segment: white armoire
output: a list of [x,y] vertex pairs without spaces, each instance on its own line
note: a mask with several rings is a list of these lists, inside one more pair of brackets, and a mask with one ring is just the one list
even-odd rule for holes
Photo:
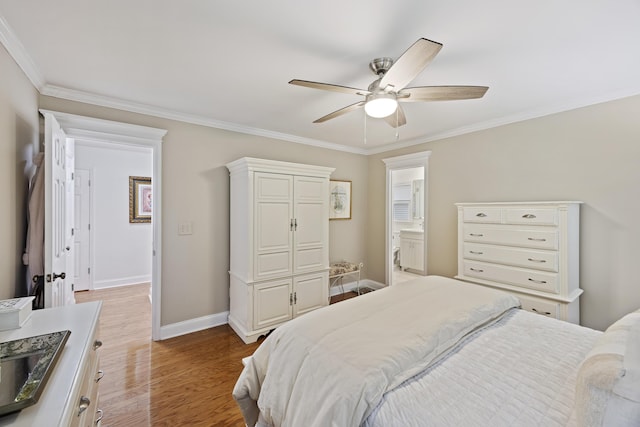
[[328,304],[329,236],[329,178],[332,168],[244,157],[226,165],[230,172],[230,302],[229,324],[245,343],[255,342],[258,338],[288,320]]

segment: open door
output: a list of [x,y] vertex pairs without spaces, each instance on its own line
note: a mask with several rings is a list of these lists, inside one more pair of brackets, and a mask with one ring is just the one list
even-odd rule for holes
[[72,200],[68,203],[67,198],[73,199],[73,185],[67,184],[67,137],[54,116],[45,112],[45,138],[44,142],[45,154],[45,215],[44,238],[44,273],[45,277],[44,290],[44,304],[45,308],[61,306],[74,302],[72,292],[65,279],[71,272],[67,272],[68,265],[67,260],[68,253],[71,249],[67,242],[68,236],[68,221],[67,207],[71,206]]

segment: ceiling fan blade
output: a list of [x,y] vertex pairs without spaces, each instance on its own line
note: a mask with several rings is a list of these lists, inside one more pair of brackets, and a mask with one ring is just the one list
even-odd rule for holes
[[351,94],[366,96],[366,95],[370,94],[370,91],[366,90],[337,85],[309,81],[303,80],[294,79],[290,81],[289,80],[289,84],[312,88],[317,89],[337,92]]
[[380,82],[379,87],[385,90],[389,90],[388,87],[391,86],[393,91],[397,92],[404,88],[408,84],[428,65],[442,48],[442,44],[424,38],[420,38],[399,57],[385,74]]
[[385,121],[391,126],[395,128],[398,127],[402,126],[406,124],[406,117],[401,105],[398,105],[397,110],[397,115],[395,112],[392,114],[384,118]]
[[314,121],[313,123],[321,123],[326,121],[340,116],[355,110],[364,106],[365,100],[360,102],[356,103],[340,109],[333,112]]
[[486,86],[426,86],[424,87],[419,87],[407,88],[402,91],[401,95],[410,95],[407,97],[398,97],[398,101],[405,102],[436,101],[473,99],[482,98],[488,89]]

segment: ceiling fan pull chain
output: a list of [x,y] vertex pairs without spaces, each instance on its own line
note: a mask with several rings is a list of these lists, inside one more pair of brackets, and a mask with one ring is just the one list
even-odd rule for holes
[[364,143],[366,146],[367,142],[367,115],[365,111],[364,118]]
[[395,115],[396,113],[396,120],[395,135],[396,141],[399,140],[399,111],[398,113],[399,108],[396,108]]

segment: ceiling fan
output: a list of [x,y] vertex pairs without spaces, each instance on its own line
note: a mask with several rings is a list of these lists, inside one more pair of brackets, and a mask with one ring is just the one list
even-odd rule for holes
[[393,127],[398,127],[406,124],[406,117],[399,102],[414,102],[473,99],[483,97],[489,87],[484,86],[438,86],[406,87],[433,59],[442,48],[442,44],[421,37],[401,55],[396,61],[389,57],[377,58],[370,62],[369,67],[378,77],[366,90],[331,84],[294,79],[289,84],[324,90],[364,96],[365,99],[335,111],[316,120],[312,123],[321,123],[340,116],[363,107],[368,116],[376,118],[384,118],[387,123]]

